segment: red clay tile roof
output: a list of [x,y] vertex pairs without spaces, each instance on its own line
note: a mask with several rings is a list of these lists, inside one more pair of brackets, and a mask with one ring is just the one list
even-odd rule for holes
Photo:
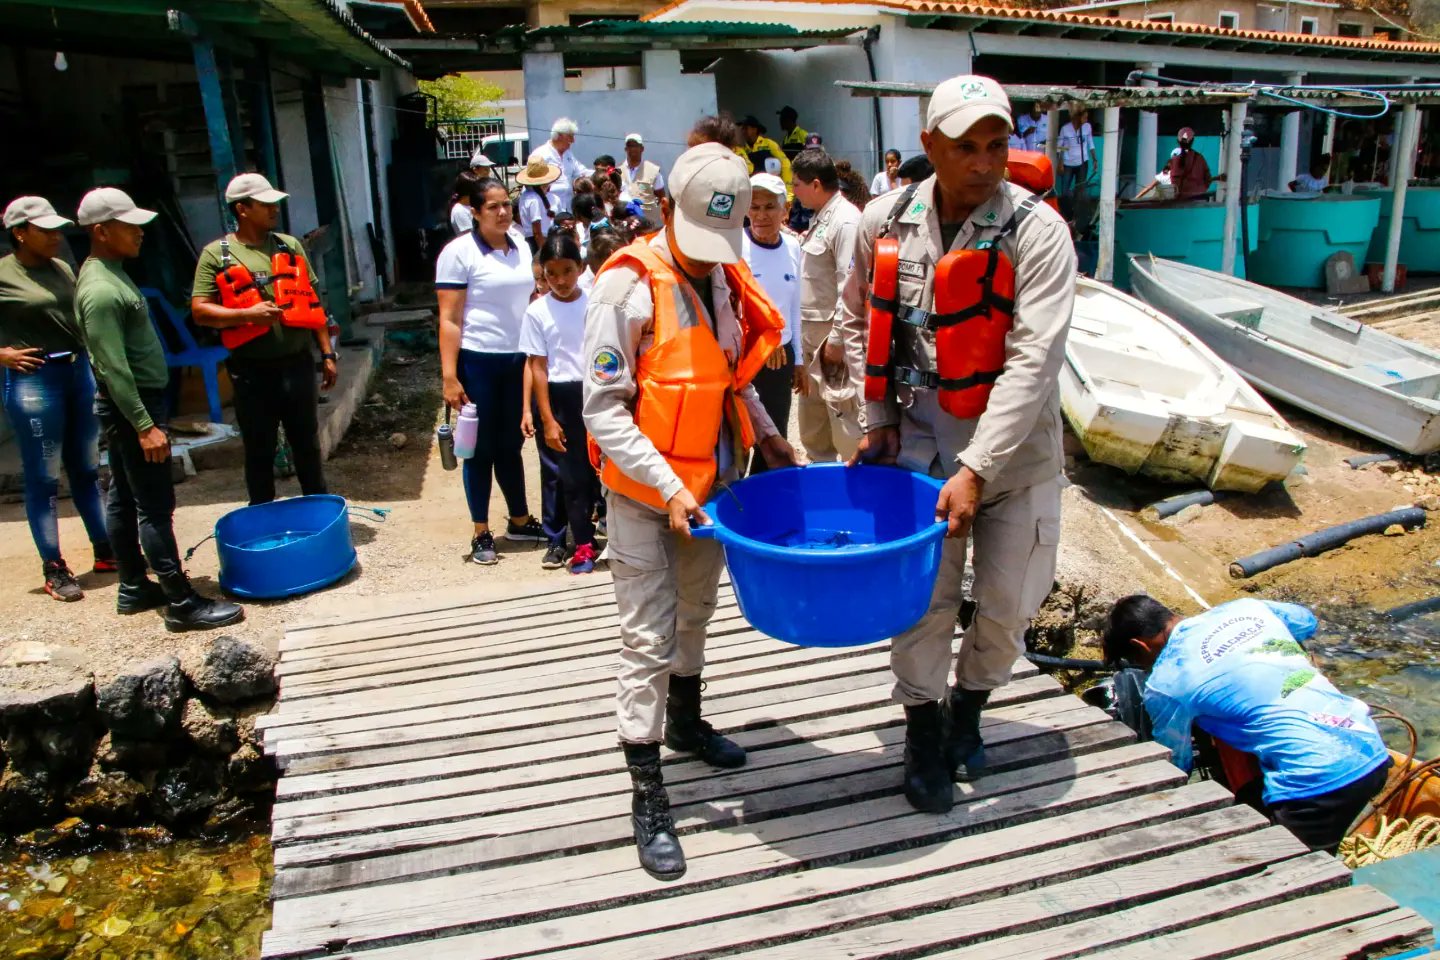
[[[1043,9],[959,2],[955,0],[783,0],[783,2],[798,2],[839,6],[859,4],[888,9],[901,13],[951,15],[987,19],[1006,19],[1100,27],[1139,32],[1211,36],[1243,41],[1256,41],[1322,47],[1413,53],[1440,53],[1440,44],[1406,41],[1393,41],[1383,38],[1359,38],[1226,28],[1193,23],[1130,20],[1078,13],[1053,13]],[[644,16],[644,20],[656,19],[688,4],[692,0],[674,0]]]

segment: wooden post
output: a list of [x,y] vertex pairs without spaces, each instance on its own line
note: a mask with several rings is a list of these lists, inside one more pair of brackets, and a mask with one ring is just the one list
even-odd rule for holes
[[1228,275],[1235,275],[1237,236],[1239,229],[1239,216],[1244,216],[1243,203],[1244,189],[1241,153],[1248,103],[1243,99],[1230,106],[1229,128],[1226,134],[1226,176],[1224,232],[1222,240],[1222,257],[1221,272]]
[[[1297,109],[1284,114],[1281,125],[1278,189],[1285,190],[1296,177],[1299,167],[1300,113]],[[1297,72],[1287,75],[1287,85],[1297,86],[1304,82],[1305,74]],[[1308,156],[1305,168],[1308,173]]]
[[1051,105],[1047,112],[1047,127],[1045,145],[1045,153],[1058,177],[1059,171],[1059,162],[1057,158],[1057,144],[1060,127],[1060,107]]
[[1403,224],[1404,210],[1412,168],[1417,126],[1417,107],[1413,101],[1404,105],[1400,118],[1398,142],[1392,146],[1392,155],[1398,153],[1395,162],[1395,177],[1393,181],[1393,202],[1390,217],[1382,279],[1382,291],[1388,293],[1394,292]]
[[1119,125],[1120,107],[1108,106],[1103,109],[1103,148],[1099,211],[1099,246],[1095,276],[1098,281],[1112,282],[1114,269],[1115,221],[1120,146]]
[[1325,133],[1322,142],[1322,153],[1332,156],[1332,171],[1333,169],[1333,159],[1334,143],[1337,124],[1337,118],[1334,112],[1326,115]]
[[236,161],[216,54],[212,42],[197,33],[189,36],[206,124],[213,167],[217,182],[217,203],[220,208],[222,225],[228,224],[229,214],[224,202],[224,189],[237,173]]

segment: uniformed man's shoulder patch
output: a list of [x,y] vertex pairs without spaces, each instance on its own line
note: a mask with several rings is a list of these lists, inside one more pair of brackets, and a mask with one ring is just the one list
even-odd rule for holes
[[616,347],[602,346],[595,351],[590,367],[590,379],[599,386],[607,386],[619,379],[624,370],[624,357]]

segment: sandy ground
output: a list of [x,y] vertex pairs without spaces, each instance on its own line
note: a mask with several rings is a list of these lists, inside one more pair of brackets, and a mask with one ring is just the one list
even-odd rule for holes
[[[1140,481],[1082,459],[1068,470],[1059,578],[1084,584],[1091,595],[1112,597],[1144,589],[1181,609],[1195,608],[1180,579],[1212,604],[1252,590],[1320,602],[1365,602],[1391,606],[1436,592],[1440,531],[1432,529],[1396,538],[1372,537],[1319,558],[1304,560],[1248,581],[1232,581],[1225,572],[1229,560],[1315,529],[1413,502],[1417,495],[1440,492],[1440,477],[1351,469],[1340,461],[1355,451],[1375,449],[1363,439],[1288,409],[1282,411],[1308,440],[1307,475],[1294,479],[1285,492],[1229,500],[1205,508],[1188,523],[1143,521],[1139,509],[1178,490]],[[501,563],[485,569],[467,562],[470,528],[458,471],[443,471],[432,438],[439,407],[435,368],[428,351],[391,347],[353,429],[327,466],[329,487],[359,505],[390,508],[385,523],[356,518],[350,522],[359,557],[358,569],[332,588],[291,600],[247,603],[247,621],[230,632],[275,646],[286,625],[328,615],[352,598],[394,594],[504,593],[510,583],[585,579],[540,569],[541,546],[498,541]],[[170,652],[192,657],[207,646],[207,634],[168,634],[155,613],[123,618],[114,614],[115,577],[81,574],[86,599],[62,605],[42,593],[38,565],[20,504],[0,505],[0,599],[6,614],[0,641],[27,640],[75,645],[87,651],[98,677],[107,677],[129,661]],[[217,517],[244,505],[241,475],[238,469],[205,471],[177,487],[176,533],[183,550],[208,536]],[[76,572],[89,566],[89,550],[70,501],[61,501],[61,540]],[[201,546],[187,565],[193,581],[203,591],[217,590],[218,562],[213,542]],[[538,511],[538,462],[531,442],[525,451],[530,508]],[[1172,567],[1173,576],[1121,531],[1121,524]],[[504,519],[498,487],[493,494],[491,518]],[[400,429],[409,439],[401,450],[391,446],[390,435]],[[282,494],[296,492],[293,480],[282,482]]]

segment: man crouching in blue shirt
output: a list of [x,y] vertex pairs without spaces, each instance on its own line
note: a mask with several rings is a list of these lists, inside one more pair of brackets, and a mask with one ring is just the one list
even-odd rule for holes
[[1364,702],[1342,694],[1316,670],[1299,643],[1315,634],[1317,618],[1303,606],[1247,598],[1225,603],[1195,617],[1182,618],[1148,595],[1130,595],[1117,602],[1108,615],[1103,641],[1107,662],[1125,661],[1150,670],[1143,698],[1156,741],[1171,749],[1175,764],[1188,771],[1192,765],[1192,724],[1234,748],[1257,756],[1264,777],[1262,812],[1293,833],[1313,850],[1335,851],[1354,819],[1384,786],[1391,759]]

